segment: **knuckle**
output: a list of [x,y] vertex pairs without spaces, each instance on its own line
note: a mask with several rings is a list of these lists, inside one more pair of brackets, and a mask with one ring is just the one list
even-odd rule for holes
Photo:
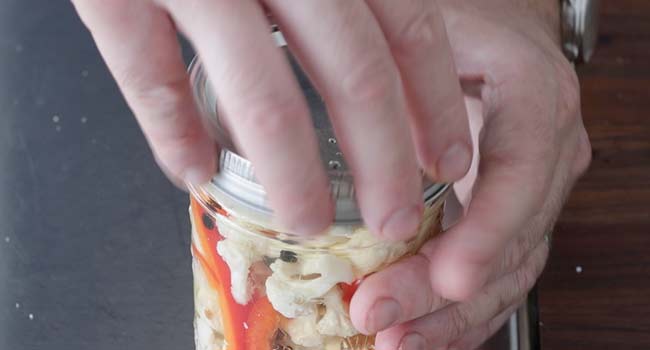
[[397,93],[398,83],[398,79],[396,69],[390,61],[385,57],[380,59],[366,61],[362,60],[359,66],[351,70],[352,74],[347,77],[343,81],[343,90],[349,102],[371,104],[384,103]]
[[466,310],[459,306],[453,308],[450,312],[449,321],[446,325],[447,329],[445,333],[449,339],[456,339],[459,337],[469,329],[471,325],[470,316]]
[[279,137],[286,134],[287,126],[298,121],[303,117],[303,113],[306,109],[301,99],[297,97],[277,97],[270,95],[266,96],[242,101],[241,106],[234,116],[238,124],[243,128],[249,128],[254,129],[268,137]]
[[198,138],[195,134],[189,133],[185,133],[174,137],[154,137],[149,139],[152,143],[153,149],[156,154],[156,160],[172,177],[181,178],[188,165],[195,159],[196,148],[198,147]]
[[509,295],[501,294],[496,295],[497,301],[497,313],[501,313],[502,312],[508,308],[512,302],[512,300]]
[[188,129],[186,129],[181,132],[174,135],[158,135],[160,140],[158,147],[165,155],[177,155],[177,159],[185,158],[195,147],[201,141],[198,132],[194,132]]
[[511,271],[520,264],[522,256],[522,243],[518,243],[521,239],[519,236],[516,240],[517,243],[511,244],[509,248],[503,254],[500,271],[506,272]]
[[563,63],[558,64],[558,69],[560,74],[561,80],[564,84],[565,88],[571,93],[570,99],[577,102],[580,98],[579,91],[580,93],[580,84],[579,79],[575,70],[572,65],[565,61],[561,62]]
[[536,281],[537,277],[537,273],[534,268],[531,268],[531,266],[525,266],[513,274],[513,295],[519,297],[527,293],[533,286]]
[[435,31],[434,17],[431,11],[421,11],[408,20],[400,30],[394,35],[388,37],[389,44],[393,50],[400,54],[411,54],[415,52],[423,52],[435,45]]
[[158,109],[162,106],[176,106],[183,98],[187,97],[189,90],[189,82],[186,76],[171,76],[162,78],[156,77],[152,77],[137,70],[131,67],[121,69],[114,69],[116,80],[127,96],[147,106],[154,106]]
[[573,164],[573,174],[576,178],[579,177],[587,171],[592,160],[592,147],[587,133],[584,127],[580,127],[578,144],[576,156],[576,160]]
[[[495,261],[496,254],[492,251],[487,250],[482,247],[471,247],[460,253],[462,260],[470,264],[474,267],[489,266],[493,265]],[[493,232],[500,231],[503,229],[497,225],[495,225],[491,228],[487,229]]]
[[558,114],[561,119],[559,124],[560,128],[569,128],[575,125],[576,122],[581,114],[580,107],[580,83],[575,69],[567,62],[563,61],[555,65],[556,67],[559,96]]

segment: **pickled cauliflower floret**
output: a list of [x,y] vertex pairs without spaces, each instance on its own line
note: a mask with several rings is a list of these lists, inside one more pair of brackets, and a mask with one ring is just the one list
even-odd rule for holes
[[204,319],[198,318],[194,320],[195,340],[196,350],[220,350],[225,348],[225,342],[223,336],[219,333],[215,332],[205,321]]
[[218,300],[217,292],[212,287],[207,279],[205,272],[199,263],[193,260],[192,264],[194,277],[194,289],[195,311],[197,317],[204,319],[209,326],[211,328],[218,332],[223,332],[222,318]]
[[348,315],[347,308],[342,299],[342,293],[338,287],[334,287],[329,292],[324,295],[323,302],[325,309],[325,313],[317,324],[318,333],[325,335],[343,337],[350,337],[359,333],[354,327]]
[[194,275],[195,313],[194,327],[195,331],[195,338],[197,350],[211,350],[222,349],[224,344],[222,319],[220,309],[218,304],[216,292],[210,285],[202,268],[199,263],[194,260],[192,264]]
[[245,305],[250,301],[254,288],[253,284],[249,277],[249,271],[252,264],[262,259],[262,255],[257,250],[254,244],[246,240],[238,240],[231,238],[226,238],[217,244],[217,251],[229,267],[231,274],[231,292],[234,299],[238,304]]
[[312,305],[308,314],[291,319],[288,320],[286,326],[286,332],[290,337],[292,342],[298,345],[309,347],[315,347],[323,345],[323,337],[319,332],[317,325],[317,320],[318,314],[316,310],[316,306]]
[[276,310],[286,317],[293,318],[313,313],[314,302],[322,297],[339,282],[351,283],[354,279],[352,268],[347,260],[332,255],[318,254],[293,262],[275,261],[270,267],[273,273],[265,282],[266,292],[270,302]]
[[359,229],[353,234],[348,241],[335,247],[338,250],[345,252],[354,252],[354,254],[346,255],[346,259],[348,259],[352,265],[355,276],[360,278],[375,271],[384,264],[387,264],[396,260],[407,252],[408,248],[406,243],[402,242],[389,242],[383,241],[376,237],[366,229]]

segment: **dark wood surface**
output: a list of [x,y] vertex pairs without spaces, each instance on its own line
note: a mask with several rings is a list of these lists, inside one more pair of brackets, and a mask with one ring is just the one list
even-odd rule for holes
[[597,53],[591,63],[578,69],[582,83],[583,115],[593,146],[593,161],[590,170],[579,183],[570,199],[555,231],[551,259],[539,285],[542,345],[543,350],[650,349],[650,0],[613,0],[603,2],[601,21],[601,36]]

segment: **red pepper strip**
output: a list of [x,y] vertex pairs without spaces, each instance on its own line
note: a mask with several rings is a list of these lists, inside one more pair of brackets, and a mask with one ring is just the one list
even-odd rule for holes
[[254,301],[248,317],[247,323],[248,329],[246,333],[246,350],[271,350],[273,346],[274,337],[279,327],[281,317],[277,311],[272,306],[267,297],[264,296]]
[[245,350],[245,328],[244,324],[248,316],[250,306],[243,306],[239,304],[233,299],[231,289],[231,275],[228,267],[216,250],[216,246],[217,242],[223,239],[213,221],[211,227],[207,227],[202,220],[207,214],[200,205],[193,198],[191,204],[192,212],[194,216],[194,223],[201,246],[205,253],[205,257],[194,244],[191,251],[201,264],[211,283],[217,292],[222,315],[222,322],[224,326],[224,336],[228,345],[227,350]]
[[342,283],[344,282],[342,282],[338,284],[341,289],[342,293],[342,300],[349,304],[354,294],[358,288],[361,282],[361,279],[353,281],[352,284]]

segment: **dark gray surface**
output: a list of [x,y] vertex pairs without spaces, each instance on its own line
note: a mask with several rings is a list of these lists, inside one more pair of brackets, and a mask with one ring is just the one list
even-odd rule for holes
[[[173,187],[158,170],[142,135],[86,31],[75,14],[68,0],[0,0],[0,350],[153,349],[193,349],[192,312],[192,291],[189,252],[189,229],[186,195]],[[500,345],[490,349],[507,349]]]
[[142,135],[98,54],[90,36],[76,16],[68,0],[0,0],[0,350],[47,349],[191,349],[193,345],[192,316],[192,294],[186,195],[169,184],[157,168]]

